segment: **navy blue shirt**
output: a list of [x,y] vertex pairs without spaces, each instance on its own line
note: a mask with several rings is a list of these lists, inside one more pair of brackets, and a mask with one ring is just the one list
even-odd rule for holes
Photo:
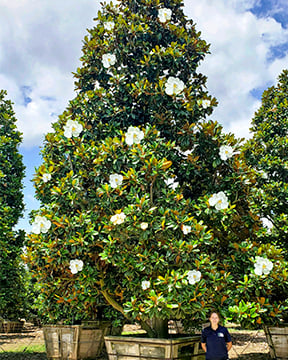
[[201,343],[205,343],[207,348],[206,357],[207,360],[218,359],[216,358],[223,359],[228,359],[228,353],[226,343],[231,342],[231,337],[228,331],[225,327],[218,325],[217,330],[213,330],[210,326],[203,329],[201,337]]

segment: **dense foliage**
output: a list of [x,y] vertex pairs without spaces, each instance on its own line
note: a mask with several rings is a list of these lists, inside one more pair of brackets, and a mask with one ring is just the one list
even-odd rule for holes
[[252,122],[252,126],[251,130],[253,135],[252,139],[248,141],[245,147],[245,155],[249,164],[255,168],[257,176],[257,181],[254,198],[255,206],[259,208],[259,212],[269,230],[267,235],[267,242],[272,239],[282,246],[288,251],[287,233],[288,229],[288,144],[287,136],[288,128],[288,71],[284,70],[280,76],[277,84],[264,91],[262,98],[262,105],[256,113]]
[[22,182],[24,175],[24,168],[21,155],[18,148],[22,140],[21,135],[16,126],[16,120],[11,101],[5,99],[6,92],[2,90],[0,92],[0,317],[7,319],[14,320],[24,315],[25,291],[23,285],[23,270],[21,266],[20,255],[21,254],[24,240],[24,231],[15,231],[14,228],[20,218],[21,218],[24,206],[23,203]]
[[[257,211],[264,225],[259,234],[259,240],[264,243],[272,243],[283,249],[286,260],[288,259],[288,244],[287,240],[288,226],[288,144],[287,136],[288,130],[288,70],[283,70],[278,79],[277,84],[269,88],[263,93],[261,106],[253,118],[251,131],[253,136],[245,145],[243,149],[243,153],[248,164],[254,168],[256,176],[256,181],[251,198],[251,204]],[[281,303],[288,299],[288,286],[287,281],[283,281],[274,297]],[[288,313],[286,309],[286,318],[288,321]]]
[[[46,135],[43,151],[43,163],[38,169],[34,181],[42,208],[33,214],[33,225],[27,248],[27,261],[43,286],[42,305],[52,322],[64,316],[69,321],[97,316],[98,309],[104,310],[104,316],[109,316],[107,304],[132,321],[138,320],[151,336],[160,335],[156,328],[149,328],[147,320],[156,319],[167,320],[173,318],[196,324],[204,321],[210,309],[216,307],[227,315],[230,307],[239,305],[238,293],[248,280],[250,288],[263,287],[259,293],[248,293],[256,302],[278,283],[283,270],[281,252],[271,247],[259,248],[256,234],[261,224],[257,215],[249,208],[248,197],[255,181],[254,174],[247,166],[238,153],[242,142],[230,134],[225,135],[218,123],[207,119],[217,102],[205,89],[206,78],[196,70],[210,48],[196,30],[193,22],[184,16],[180,0],[124,0],[118,5],[105,5],[98,15],[95,26],[84,39],[82,65],[75,74],[77,95],[53,126],[54,132]],[[262,263],[256,256],[269,261],[279,260],[279,264],[274,263],[272,275],[262,273]],[[251,322],[260,321],[261,312],[267,304],[262,302]],[[254,273],[254,265],[262,274]]]

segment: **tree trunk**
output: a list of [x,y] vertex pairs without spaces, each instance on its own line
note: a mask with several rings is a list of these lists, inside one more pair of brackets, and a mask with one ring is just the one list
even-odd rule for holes
[[152,321],[152,327],[155,333],[157,338],[162,338],[167,339],[168,337],[168,319],[164,320],[157,318],[153,318]]

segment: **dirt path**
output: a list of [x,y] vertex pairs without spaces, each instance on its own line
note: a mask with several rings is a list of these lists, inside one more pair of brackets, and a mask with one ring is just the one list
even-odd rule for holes
[[270,360],[271,358],[269,354],[269,349],[264,332],[265,331],[254,331],[240,330],[236,331],[230,330],[233,346],[229,354],[230,359],[257,360]]
[[11,351],[19,350],[24,351],[24,350],[29,351],[29,348],[34,348],[40,347],[44,345],[44,341],[42,329],[35,327],[31,325],[27,325],[21,333],[12,333],[8,334],[2,333],[0,335],[0,354],[4,352]]

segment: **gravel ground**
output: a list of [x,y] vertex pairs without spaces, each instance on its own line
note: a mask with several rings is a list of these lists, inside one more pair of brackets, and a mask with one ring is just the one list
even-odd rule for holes
[[[20,334],[0,334],[0,360],[47,360],[45,352],[31,352],[35,347],[44,345],[43,333],[42,330],[31,325],[26,325],[23,332]],[[230,359],[249,360],[271,360],[268,345],[263,331],[256,331],[238,330],[230,329],[231,337],[232,335],[233,346],[229,354]],[[106,356],[103,354],[99,360],[106,360]],[[18,352],[20,348],[22,352]]]
[[256,331],[238,330],[236,331],[230,330],[233,346],[229,354],[230,359],[253,360],[270,360],[271,358],[269,354],[269,349],[264,332],[265,331]]

